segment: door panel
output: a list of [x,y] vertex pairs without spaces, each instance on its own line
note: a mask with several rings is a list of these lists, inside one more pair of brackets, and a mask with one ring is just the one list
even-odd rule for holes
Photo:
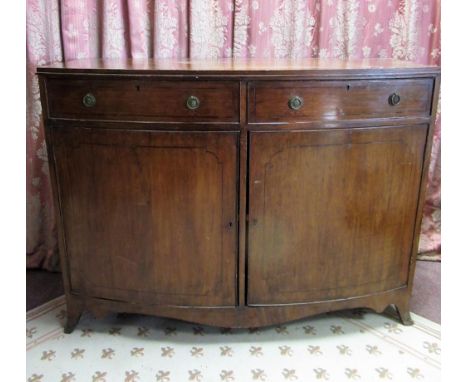
[[72,290],[82,290],[87,294],[99,297],[156,304],[211,306],[220,305],[236,305],[236,256],[237,147],[238,133],[210,132],[155,132],[96,130],[73,128],[56,128],[54,132],[54,152],[60,188],[59,193],[71,275]]
[[265,305],[308,302],[350,297],[383,291],[405,285],[407,280],[418,194],[427,129],[427,125],[387,128],[356,129],[325,131],[287,132],[255,132],[250,135],[248,258],[248,304],[253,305]]

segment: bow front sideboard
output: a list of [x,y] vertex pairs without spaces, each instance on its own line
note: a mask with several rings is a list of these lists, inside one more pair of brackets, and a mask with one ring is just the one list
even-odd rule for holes
[[225,327],[256,327],[280,323],[328,311],[365,307],[379,312],[394,304],[404,325],[411,323],[409,308],[441,73],[438,68],[388,60],[342,61],[309,59],[293,60],[222,60],[212,61],[170,60],[77,60],[37,68],[39,79],[51,179],[58,225],[60,255],[67,305],[66,333],[72,331],[85,309],[100,317],[109,312],[142,313]]

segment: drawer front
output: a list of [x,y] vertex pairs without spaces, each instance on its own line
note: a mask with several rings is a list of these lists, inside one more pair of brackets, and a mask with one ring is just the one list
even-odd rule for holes
[[237,122],[239,118],[239,83],[235,81],[163,81],[144,79],[140,80],[134,79],[73,79],[49,78],[47,82],[47,96],[49,111],[49,118],[60,118],[106,120],[148,121],[191,122]]
[[370,80],[330,81],[261,81],[249,83],[249,123],[287,122],[326,121],[358,119],[402,117],[427,116],[430,114],[433,79],[427,78],[419,79]]

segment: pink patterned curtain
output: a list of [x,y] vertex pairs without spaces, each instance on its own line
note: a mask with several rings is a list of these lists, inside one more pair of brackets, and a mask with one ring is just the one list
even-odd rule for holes
[[[330,57],[343,59],[372,57],[391,58],[433,64],[440,64],[440,0],[212,0],[177,1],[173,0],[27,0],[27,73],[28,79],[27,102],[27,266],[57,269],[58,258],[57,253],[56,223],[54,217],[37,81],[34,75],[35,66],[55,61],[94,57],[154,57],[158,58],[173,57],[213,58],[224,57]],[[430,179],[421,237],[420,252],[440,253],[440,121],[436,129],[430,171]]]

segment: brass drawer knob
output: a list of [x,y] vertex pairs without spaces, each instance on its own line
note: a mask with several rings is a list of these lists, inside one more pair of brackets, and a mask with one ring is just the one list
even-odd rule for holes
[[395,93],[394,93],[389,96],[389,104],[393,106],[394,106],[400,103],[401,98],[399,94]]
[[96,104],[96,100],[95,96],[91,93],[87,93],[83,98],[82,101],[84,106],[87,107],[94,107]]
[[199,108],[200,104],[200,100],[195,96],[189,96],[187,99],[186,104],[187,108],[191,110],[194,110]]
[[302,107],[304,102],[302,98],[298,96],[293,96],[295,97],[290,98],[288,102],[288,105],[290,109],[294,110],[298,110]]

